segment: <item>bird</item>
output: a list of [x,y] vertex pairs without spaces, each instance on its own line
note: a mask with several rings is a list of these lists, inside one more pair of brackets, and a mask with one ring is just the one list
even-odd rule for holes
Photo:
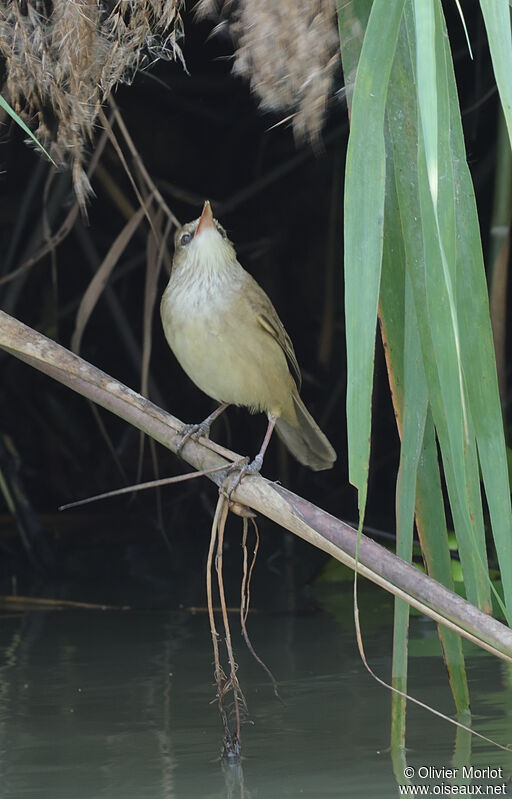
[[254,278],[239,263],[235,249],[224,228],[213,216],[210,202],[206,200],[200,217],[182,226],[175,234],[175,246],[170,278],[161,300],[161,319],[166,340],[182,368],[197,387],[220,404],[202,423],[187,426],[179,450],[189,437],[209,436],[211,424],[230,405],[247,407],[251,413],[265,412],[269,421],[259,453],[244,469],[244,473],[259,473],[274,428],[288,449],[299,462],[315,471],[331,468],[336,460],[336,453],[327,438],[308,411],[300,397],[301,374],[292,343],[270,299]]

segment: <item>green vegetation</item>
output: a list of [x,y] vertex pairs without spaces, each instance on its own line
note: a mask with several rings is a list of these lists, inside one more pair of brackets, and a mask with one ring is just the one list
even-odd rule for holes
[[[364,517],[368,485],[375,334],[377,315],[385,347],[389,379],[402,444],[396,494],[398,555],[411,560],[413,525],[416,520],[428,573],[453,588],[441,476],[442,467],[456,535],[466,593],[471,602],[489,611],[492,587],[488,572],[482,486],[489,513],[491,531],[501,571],[506,618],[512,619],[512,520],[507,461],[479,225],[472,182],[468,168],[451,53],[441,3],[409,0],[390,4],[364,2],[338,3],[342,58],[352,112],[345,187],[345,262],[348,377],[347,407],[350,477],[359,494],[360,525]],[[499,92],[509,133],[512,129],[512,45],[508,2],[501,0],[481,2]],[[458,712],[468,709],[468,698],[460,641],[445,630],[441,638]],[[400,600],[396,600],[393,684],[405,691],[408,609]]]

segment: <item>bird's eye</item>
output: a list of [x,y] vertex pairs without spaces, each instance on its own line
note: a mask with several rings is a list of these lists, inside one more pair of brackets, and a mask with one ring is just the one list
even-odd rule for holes
[[182,235],[180,239],[180,243],[181,245],[185,245],[189,244],[192,239],[192,234],[190,233],[186,233]]
[[226,237],[226,233],[224,229],[219,225],[217,225],[216,228],[220,235],[224,238]]

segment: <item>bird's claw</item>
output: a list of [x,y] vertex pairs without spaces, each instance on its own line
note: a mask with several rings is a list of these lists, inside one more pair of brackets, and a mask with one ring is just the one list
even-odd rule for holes
[[[230,501],[232,494],[238,487],[245,476],[250,475],[258,474],[262,468],[263,458],[259,453],[250,463],[248,457],[244,457],[232,463],[226,470],[226,477],[222,485],[222,492]],[[231,485],[229,483],[229,478],[235,472],[235,478]]]
[[211,424],[205,420],[201,423],[184,425],[184,432],[177,448],[177,454],[180,455],[183,447],[191,437],[196,442],[200,437],[209,438],[210,428]]

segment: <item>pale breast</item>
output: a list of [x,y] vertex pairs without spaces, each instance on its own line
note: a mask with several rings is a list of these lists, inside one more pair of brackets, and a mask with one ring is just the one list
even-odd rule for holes
[[199,388],[216,401],[246,406],[252,409],[275,413],[279,416],[291,402],[292,380],[284,354],[279,346],[258,322],[256,316],[245,299],[243,286],[223,285],[191,285],[190,281],[173,283],[172,278],[162,300],[161,311],[164,330],[167,340],[183,369]]

